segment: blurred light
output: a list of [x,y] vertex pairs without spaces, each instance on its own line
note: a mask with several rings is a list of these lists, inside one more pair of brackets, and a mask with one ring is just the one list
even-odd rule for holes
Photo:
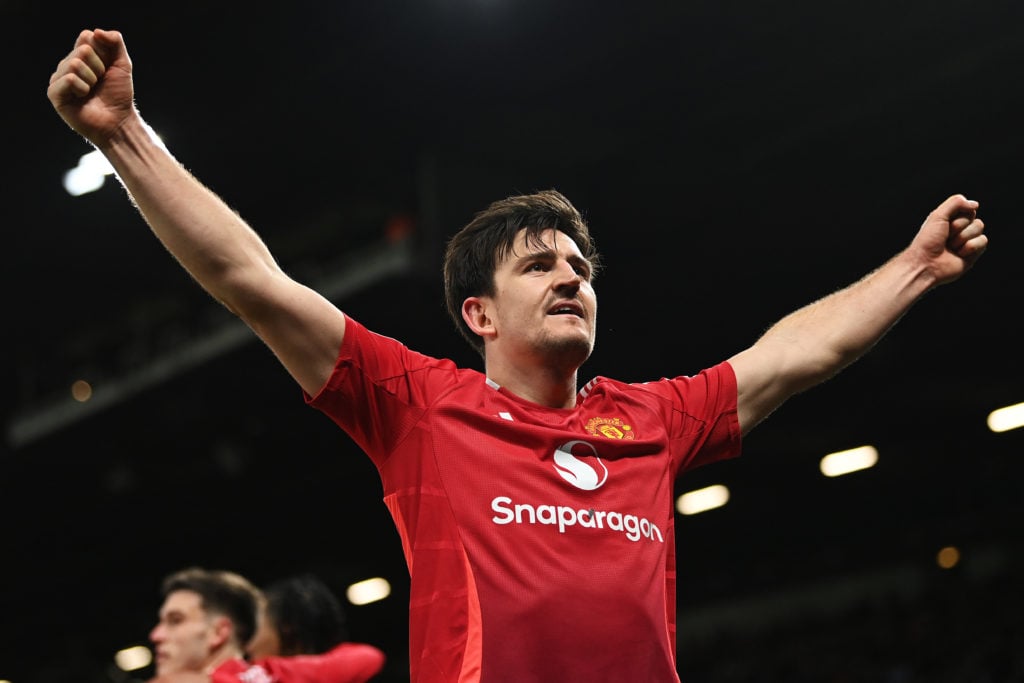
[[63,187],[71,196],[80,196],[84,194],[98,190],[105,183],[105,175],[84,168],[79,166],[67,171],[63,177]]
[[[65,172],[63,179],[63,187],[71,196],[80,196],[97,190],[104,185],[106,177],[114,174],[115,170],[103,154],[95,149],[79,158],[78,166]],[[146,123],[146,130],[156,144],[163,149],[167,149],[163,140]]]
[[384,578],[372,578],[352,584],[347,588],[346,595],[350,603],[354,605],[362,605],[381,600],[389,596],[391,591],[390,584]]
[[869,468],[876,464],[878,457],[877,450],[871,446],[863,446],[858,448],[832,453],[824,456],[820,463],[820,470],[826,477],[834,477]]
[[145,667],[152,663],[152,652],[148,647],[142,646],[135,646],[121,650],[115,654],[114,661],[119,668],[124,671],[134,671]]
[[98,151],[95,150],[82,156],[79,161],[78,167],[86,171],[106,176],[114,174],[114,169],[104,155]]
[[393,243],[398,242],[408,237],[413,233],[415,226],[412,216],[408,214],[398,214],[389,218],[385,225],[385,237],[388,242]]
[[945,546],[937,554],[936,559],[938,566],[944,569],[951,569],[959,563],[960,557],[960,552],[956,547],[950,546]]
[[92,387],[86,380],[76,380],[71,387],[71,392],[72,396],[76,401],[84,403],[90,399],[92,395]]
[[987,425],[991,431],[999,433],[1018,428],[1024,426],[1024,402],[1014,405],[998,409],[989,414],[987,421]]
[[693,515],[725,505],[729,499],[729,489],[722,485],[713,485],[680,495],[676,502],[676,510],[683,515]]
[[82,156],[77,166],[64,174],[63,185],[66,191],[73,196],[77,196],[98,190],[104,184],[106,176],[114,173],[114,169],[103,155],[99,151],[95,150]]

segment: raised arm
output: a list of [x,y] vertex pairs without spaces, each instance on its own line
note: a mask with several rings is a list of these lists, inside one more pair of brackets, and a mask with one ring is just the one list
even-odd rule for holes
[[880,267],[853,284],[791,313],[772,326],[751,346],[730,359],[738,384],[738,412],[742,432],[748,432],[791,396],[826,380],[863,355],[930,289],[957,279],[970,268],[986,249],[988,242],[983,223],[976,215],[978,203],[958,194],[949,197],[930,213],[909,246]]
[[344,316],[332,303],[311,289],[291,279],[282,271],[259,236],[218,196],[189,173],[157,140],[135,108],[131,61],[120,32],[96,29],[81,32],[71,52],[60,61],[50,79],[47,96],[64,121],[104,154],[152,231],[184,268],[209,293],[249,325],[272,350],[303,389],[312,394],[320,390],[332,369],[344,332]]

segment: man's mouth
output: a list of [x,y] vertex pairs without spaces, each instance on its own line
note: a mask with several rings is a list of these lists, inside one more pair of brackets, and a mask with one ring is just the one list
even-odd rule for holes
[[582,318],[584,317],[583,311],[582,307],[577,304],[571,303],[561,303],[550,309],[548,313],[550,315],[571,315]]

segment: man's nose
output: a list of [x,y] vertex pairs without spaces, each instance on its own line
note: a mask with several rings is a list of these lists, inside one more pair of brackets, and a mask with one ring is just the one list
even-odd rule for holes
[[556,286],[560,287],[569,285],[578,287],[582,281],[582,278],[573,265],[567,261],[561,260],[557,262],[555,269],[556,277]]

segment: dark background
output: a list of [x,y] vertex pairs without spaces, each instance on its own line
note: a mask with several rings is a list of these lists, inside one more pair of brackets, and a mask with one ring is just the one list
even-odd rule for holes
[[[990,251],[962,281],[929,294],[860,363],[781,409],[747,438],[744,458],[691,473],[678,492],[717,482],[731,487],[729,506],[678,522],[680,670],[684,681],[779,680],[1024,680],[1021,590],[1023,432],[989,433],[988,411],[1023,400],[1020,335],[1022,238],[1019,223],[1024,7],[1018,2],[922,1],[613,3],[491,0],[373,3],[159,4],[70,9],[56,4],[0,1],[5,34],[4,306],[6,358],[0,486],[0,676],[16,683],[129,681],[110,665],[114,650],[148,641],[162,575],[191,563],[233,569],[260,583],[297,571],[315,571],[341,592],[350,581],[384,575],[395,591],[387,601],[348,609],[354,638],[380,645],[390,656],[383,680],[407,680],[406,567],[371,464],[325,417],[310,408],[273,356],[203,293],[158,244],[112,177],[98,192],[71,198],[61,187],[61,174],[90,149],[56,117],[44,95],[49,76],[83,27],[120,28],[134,60],[137,106],[179,159],[262,233],[287,271],[331,294],[344,311],[420,351],[479,365],[444,316],[437,256],[445,239],[494,198],[550,187],[562,190],[586,214],[604,257],[597,351],[580,373],[637,381],[696,372],[744,348],[778,317],[861,276],[906,245],[928,212],[955,191],[980,200]],[[879,447],[879,466],[843,479],[824,479],[816,468],[822,454],[867,443]],[[961,549],[960,565],[940,571],[934,557],[944,545]],[[76,404],[67,387],[81,377],[93,384],[93,401]],[[377,265],[390,253],[398,268]]]

